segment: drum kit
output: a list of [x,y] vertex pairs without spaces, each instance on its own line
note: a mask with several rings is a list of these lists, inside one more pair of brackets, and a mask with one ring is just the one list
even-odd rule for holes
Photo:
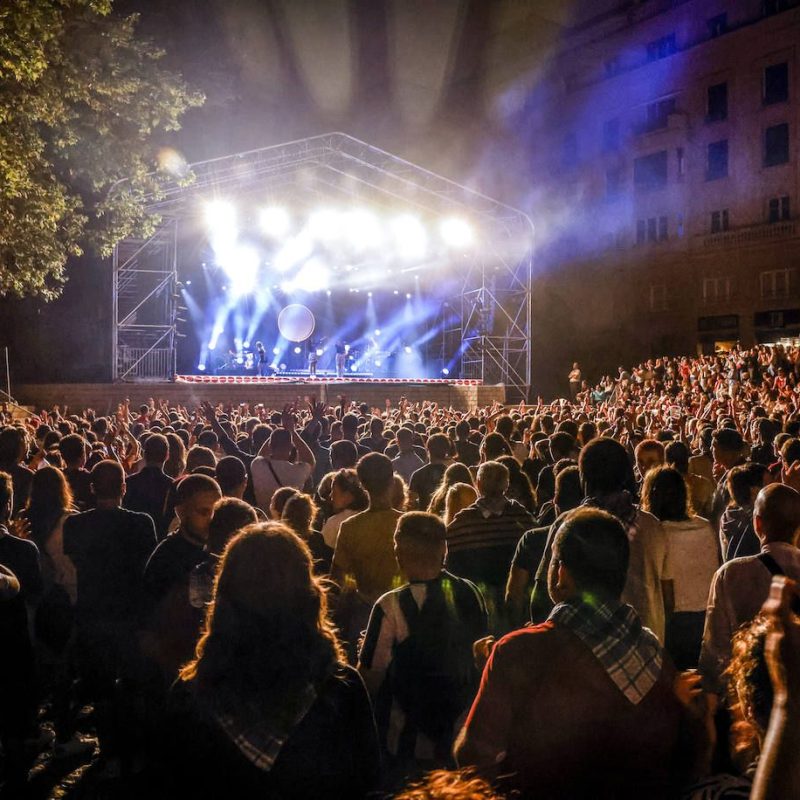
[[255,371],[256,367],[256,355],[255,351],[248,349],[244,349],[236,351],[230,350],[223,356],[219,358],[215,371],[220,374],[229,374],[233,375],[251,373]]

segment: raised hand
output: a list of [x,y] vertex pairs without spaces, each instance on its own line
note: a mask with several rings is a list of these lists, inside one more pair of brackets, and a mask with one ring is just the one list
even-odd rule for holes
[[296,426],[295,411],[295,406],[292,404],[285,404],[282,411],[281,418],[281,423],[283,428],[291,433],[294,432]]
[[203,413],[207,420],[211,423],[215,422],[217,418],[216,411],[215,409],[209,401],[203,401],[201,404],[201,408]]

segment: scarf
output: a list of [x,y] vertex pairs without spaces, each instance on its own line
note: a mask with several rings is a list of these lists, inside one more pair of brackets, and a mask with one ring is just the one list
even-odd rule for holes
[[312,684],[307,684],[299,698],[293,714],[287,716],[284,720],[268,722],[264,720],[256,724],[247,725],[230,714],[216,714],[216,721],[245,758],[261,771],[269,772],[278,757],[283,746],[297,725],[302,721],[317,699],[317,692]]
[[631,606],[606,604],[595,606],[579,600],[556,604],[548,618],[577,636],[592,652],[616,686],[632,704],[636,705],[643,699],[658,680],[663,660],[663,651],[655,635],[648,629],[643,627],[637,614]]

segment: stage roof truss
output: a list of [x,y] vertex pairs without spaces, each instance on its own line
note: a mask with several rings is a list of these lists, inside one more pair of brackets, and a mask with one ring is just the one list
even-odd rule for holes
[[[177,264],[177,227],[185,220],[197,217],[199,203],[215,198],[238,198],[255,195],[262,203],[269,197],[279,202],[310,204],[321,199],[333,202],[340,199],[436,216],[461,216],[477,229],[480,246],[463,257],[457,268],[464,273],[461,288],[461,369],[463,377],[506,384],[520,400],[529,398],[531,369],[531,285],[534,229],[528,215],[470,188],[343,133],[326,134],[188,165],[190,179],[163,181],[159,193],[145,198],[149,212],[160,219],[155,234],[146,241],[124,240],[114,249],[114,378],[120,380],[162,380],[174,375],[178,287]],[[124,192],[127,184],[122,182],[114,190]]]

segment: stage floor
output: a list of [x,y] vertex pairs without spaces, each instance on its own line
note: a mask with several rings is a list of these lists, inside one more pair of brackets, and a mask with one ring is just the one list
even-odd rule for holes
[[474,382],[428,379],[416,381],[403,381],[395,379],[350,379],[334,380],[239,376],[183,376],[174,382],[82,384],[27,384],[12,387],[12,394],[18,403],[40,409],[57,405],[81,410],[90,407],[100,414],[113,413],[119,403],[128,399],[134,407],[153,398],[192,408],[205,400],[215,403],[262,403],[271,408],[280,408],[284,403],[304,402],[305,398],[313,396],[329,405],[336,405],[340,396],[384,409],[387,397],[395,407],[403,396],[412,403],[427,401],[462,411],[491,405],[495,401],[505,403],[506,394],[504,385],[486,386]]

